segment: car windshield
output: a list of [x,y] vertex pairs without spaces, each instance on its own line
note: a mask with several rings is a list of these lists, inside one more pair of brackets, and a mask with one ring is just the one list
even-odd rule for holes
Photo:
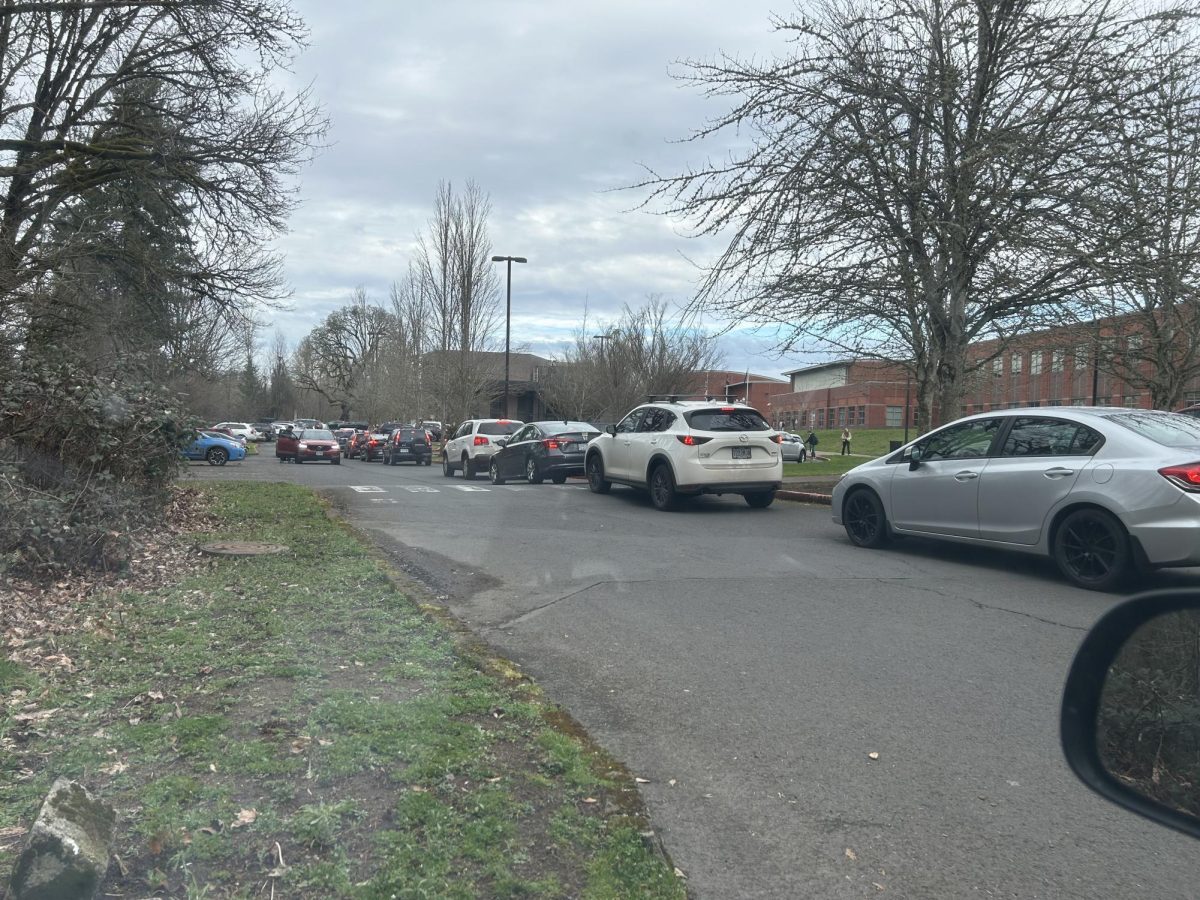
[[478,433],[485,435],[509,435],[513,434],[521,428],[523,423],[519,422],[507,421],[509,422],[488,422],[480,423],[478,427]]
[[299,434],[300,438],[308,440],[335,440],[334,435],[331,431],[323,429],[304,429]]
[[1112,413],[1104,418],[1166,447],[1184,449],[1200,449],[1200,419],[1173,413],[1152,411]]
[[760,431],[770,431],[771,427],[760,413],[752,409],[724,408],[715,408],[692,411],[684,414],[685,419],[693,430],[700,431],[727,432]]

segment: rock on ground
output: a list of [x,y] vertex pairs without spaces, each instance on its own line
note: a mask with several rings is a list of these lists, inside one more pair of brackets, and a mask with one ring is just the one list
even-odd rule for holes
[[92,796],[81,784],[60,777],[54,784],[44,802],[13,872],[9,895],[12,900],[88,900],[93,897],[106,871],[115,821],[113,808]]

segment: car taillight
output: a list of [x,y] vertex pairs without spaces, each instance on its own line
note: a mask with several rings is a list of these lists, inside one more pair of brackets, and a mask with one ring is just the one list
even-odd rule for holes
[[712,440],[712,437],[700,437],[689,434],[685,435],[677,435],[677,440],[683,444],[689,446],[698,446]]
[[554,439],[544,439],[542,442],[543,446],[548,450],[554,450],[559,449],[559,442]]
[[1165,467],[1158,470],[1161,475],[1174,484],[1186,491],[1200,493],[1200,461],[1188,464]]
[[475,435],[473,442],[474,446],[480,446],[489,444],[488,438],[482,435]]
[[376,446],[379,442],[373,439],[369,441],[368,442],[369,446]]
[[769,439],[773,442],[777,444],[782,443],[783,438],[781,434],[776,433],[769,436]]

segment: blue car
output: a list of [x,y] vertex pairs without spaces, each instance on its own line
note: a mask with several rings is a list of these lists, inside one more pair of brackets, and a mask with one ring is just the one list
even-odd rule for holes
[[196,439],[182,450],[184,457],[190,460],[203,460],[214,466],[223,466],[229,460],[239,461],[245,458],[246,451],[239,442],[222,433],[206,431],[197,432]]

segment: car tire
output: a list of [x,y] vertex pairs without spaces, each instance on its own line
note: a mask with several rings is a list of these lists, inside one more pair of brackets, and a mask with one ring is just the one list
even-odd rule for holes
[[213,466],[224,466],[229,458],[228,451],[220,447],[212,447],[205,453],[205,458],[208,463]]
[[302,458],[298,455],[292,457],[294,463],[298,464],[302,464],[303,462]]
[[552,482],[557,485],[563,485],[566,481],[566,475],[553,475],[552,478]]
[[452,477],[454,473],[454,468],[450,461],[450,457],[444,454],[443,455],[442,469],[444,477]]
[[649,478],[648,487],[651,501],[655,508],[661,511],[671,511],[677,504],[678,496],[675,490],[675,482],[670,468],[666,463],[661,463],[652,470]]
[[462,459],[462,466],[463,478],[466,480],[474,480],[476,476],[476,473],[473,460],[468,456],[464,455]]
[[432,461],[432,457],[426,457],[424,461],[424,465],[429,466],[431,466]]
[[605,494],[611,490],[612,482],[604,478],[604,467],[602,459],[598,452],[594,452],[587,460],[585,466],[589,489],[592,493]]
[[525,476],[528,483],[532,485],[538,485],[542,484],[544,479],[537,465],[536,460],[531,457],[527,459],[525,470]]
[[332,465],[340,465],[340,458],[334,458],[330,460],[330,461]]
[[881,500],[873,491],[863,488],[851,492],[843,502],[842,519],[848,537],[855,546],[872,549],[881,547],[887,543],[889,536],[887,520]]
[[1120,521],[1106,511],[1095,508],[1082,508],[1066,516],[1055,531],[1052,550],[1054,559],[1061,573],[1075,585],[1089,590],[1106,591],[1117,589],[1123,585],[1132,569],[1133,556],[1128,535]]
[[744,495],[744,499],[749,506],[756,509],[765,509],[772,505],[776,497],[776,493],[773,489],[767,491],[748,493]]
[[489,469],[489,480],[494,485],[502,485],[505,483],[505,479],[500,476],[497,463],[494,459],[490,464]]

